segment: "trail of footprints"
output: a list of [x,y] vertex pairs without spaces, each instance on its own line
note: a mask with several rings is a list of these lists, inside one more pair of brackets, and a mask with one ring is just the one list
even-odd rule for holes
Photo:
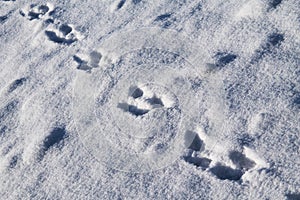
[[[187,154],[183,156],[184,161],[195,166],[200,169],[209,171],[211,173],[217,178],[221,180],[240,181],[245,173],[250,170],[256,169],[260,169],[265,168],[267,164],[262,164],[264,161],[257,156],[254,151],[249,148],[244,147],[244,152],[241,152],[233,150],[229,152],[228,157],[231,162],[235,167],[228,166],[220,161],[213,160],[213,158],[209,158],[209,156],[205,157],[202,153],[206,150],[205,142],[200,138],[198,132],[188,131],[185,134],[185,138],[186,146],[188,150]],[[212,167],[212,163],[216,163]]]
[[53,42],[59,44],[64,44],[69,45],[81,38],[81,36],[79,32],[75,30],[75,29],[72,25],[64,23],[60,21],[55,19],[54,17],[59,10],[50,4],[32,4],[27,8],[20,10],[20,14],[24,17],[31,21],[38,20],[42,20],[46,25],[47,23],[47,30],[45,30],[45,34],[48,39]]
[[[0,149],[2,155],[0,158],[0,171],[3,167],[9,170],[13,170],[19,167],[24,160],[26,156],[24,158],[24,149],[20,151],[18,148],[14,148],[19,144],[18,138],[11,135],[11,131],[14,131],[19,122],[19,113],[21,108],[23,104],[21,99],[15,97],[14,95],[21,91],[30,81],[30,77],[22,77],[12,81],[7,87],[6,92],[8,98],[13,97],[2,107],[0,107],[0,139],[5,139],[6,143],[4,143]],[[60,150],[64,145],[64,141],[69,136],[64,125],[54,125],[51,131],[41,139],[40,144],[34,156],[37,158],[37,161],[42,161],[47,153],[54,150]],[[56,123],[59,124],[59,122]]]
[[[245,172],[254,168],[257,164],[254,159],[250,159],[244,152],[234,151],[229,152],[228,156],[235,168],[217,162],[218,164],[211,166],[213,159],[201,155],[205,148],[205,143],[196,132],[187,131],[186,136],[189,140],[193,137],[191,142],[187,148],[189,149],[189,153],[183,157],[186,162],[194,165],[204,170],[207,170],[221,180],[232,180],[237,181],[241,179]],[[69,45],[80,39],[80,34],[76,31],[72,25],[61,22],[57,20],[53,17],[58,10],[49,4],[33,4],[28,8],[20,11],[21,15],[31,21],[37,20],[41,20],[45,23],[50,25],[46,31],[45,29],[45,34],[50,41],[59,44],[65,44]],[[155,96],[147,98],[143,98],[143,90],[136,88],[131,96],[137,102],[142,101],[146,107],[141,107],[127,103],[121,103],[117,106],[124,111],[136,116],[144,115],[153,109],[165,106],[162,100]],[[39,153],[39,157],[41,160],[50,148],[54,147],[59,147],[67,136],[66,131],[64,127],[55,127],[45,139]],[[91,51],[88,56],[82,56],[74,55],[73,59],[78,64],[77,69],[89,72],[98,67],[102,56],[98,51]],[[252,62],[255,62],[266,54],[270,52],[274,47],[279,46],[284,39],[283,35],[279,33],[275,33],[270,35],[269,35],[267,43],[258,51]],[[222,52],[215,55],[216,63],[214,67],[221,68],[233,61],[238,57],[235,54]],[[163,27],[168,27],[172,22],[172,13],[166,13],[157,17],[153,22],[163,23]],[[26,78],[20,78],[12,83],[8,90],[12,92],[22,85],[26,82]],[[275,9],[281,4],[282,0],[269,0],[270,9]],[[19,156],[15,155],[11,159],[9,166],[13,168],[17,165]],[[126,0],[120,0],[116,5],[115,10],[118,10],[124,7]],[[9,14],[0,17],[0,23],[4,23],[7,19]],[[132,0],[133,4],[138,4],[142,0]],[[5,131],[5,127],[2,127],[0,131],[1,135]],[[5,113],[1,114],[0,119],[5,117]],[[5,2],[10,0],[1,0]]]

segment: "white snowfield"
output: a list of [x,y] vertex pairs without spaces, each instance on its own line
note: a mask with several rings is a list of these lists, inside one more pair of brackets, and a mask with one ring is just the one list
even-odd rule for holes
[[81,1],[77,0],[59,1],[0,0],[0,189],[0,199],[211,199],[281,199],[300,200],[300,0],[211,0],[169,0],[157,1],[133,0]]

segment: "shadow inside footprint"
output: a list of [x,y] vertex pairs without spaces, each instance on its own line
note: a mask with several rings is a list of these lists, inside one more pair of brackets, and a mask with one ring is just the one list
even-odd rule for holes
[[90,54],[90,63],[91,67],[94,67],[95,68],[99,66],[100,61],[102,57],[102,54],[96,51],[92,51]]
[[132,0],[132,3],[136,5],[137,4],[141,2],[143,0]]
[[0,16],[0,24],[3,24],[8,18],[8,16],[6,15],[2,16]]
[[300,108],[300,94],[297,94],[295,98],[294,96],[293,103],[296,107]]
[[122,8],[124,5],[126,1],[127,0],[122,0],[118,3],[117,8],[118,10]]
[[280,33],[276,33],[276,32],[267,36],[266,43],[262,45],[260,49],[258,50],[256,50],[256,52],[254,56],[249,63],[254,64],[256,63],[266,55],[272,53],[273,50],[274,52],[274,49],[278,48],[284,40],[284,35]]
[[276,9],[282,2],[282,0],[270,0],[270,2],[269,3],[271,8]]
[[78,63],[77,69],[86,71],[86,72],[90,73],[92,69],[90,66],[88,66],[87,62],[78,57],[79,56],[74,55],[73,57],[74,61]]
[[243,154],[237,151],[232,151],[231,153],[230,151],[229,157],[232,161],[238,168],[247,170],[253,168],[256,164],[255,162],[249,159]]
[[200,138],[198,134],[192,131],[186,131],[185,138],[185,146],[189,149],[196,151],[200,151],[200,150],[204,149],[204,143]]
[[300,194],[292,193],[287,194],[285,195],[287,198],[287,200],[300,200]]
[[184,159],[185,161],[198,167],[201,167],[203,169],[207,169],[209,166],[211,162],[211,159],[206,158],[202,157],[195,157],[189,156],[185,156]]
[[18,156],[13,156],[10,161],[9,166],[9,168],[15,168],[17,164],[18,160]]
[[136,88],[131,95],[134,99],[136,99],[142,97],[144,93],[143,92],[140,88]]
[[8,92],[10,93],[17,89],[17,88],[21,86],[25,83],[27,79],[23,77],[23,78],[18,79],[12,82],[10,86],[9,87]]
[[126,112],[128,112],[133,115],[136,116],[141,116],[146,114],[150,111],[146,109],[139,109],[138,107],[131,105],[130,105],[126,103],[119,103],[117,107],[121,109]]
[[215,57],[217,61],[216,62],[216,67],[221,68],[234,61],[237,57],[237,55],[231,53],[219,52],[213,57]]
[[165,14],[164,14],[157,16],[155,20],[153,21],[163,21],[171,17],[172,14],[171,13],[167,13]]
[[231,180],[236,181],[240,180],[243,174],[243,172],[241,170],[237,169],[233,169],[229,167],[220,165],[218,165],[214,167],[209,170],[220,179],[223,180]]
[[154,96],[151,98],[147,99],[147,102],[151,104],[149,105],[159,106],[163,107],[164,105],[161,99],[155,96]]
[[55,127],[45,139],[44,139],[42,148],[41,149],[40,154],[40,158],[41,160],[49,149],[55,146],[58,147],[62,147],[58,145],[63,145],[62,142],[66,137],[67,135],[65,128],[66,127]]
[[64,24],[60,26],[59,29],[62,34],[63,32],[64,37],[65,36],[72,32],[72,28],[69,26],[65,24]]

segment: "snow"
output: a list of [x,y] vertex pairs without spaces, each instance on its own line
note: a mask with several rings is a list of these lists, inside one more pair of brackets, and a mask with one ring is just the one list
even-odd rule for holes
[[4,199],[300,199],[300,140],[299,136],[300,82],[299,76],[300,34],[300,4],[298,0],[247,0],[213,1],[169,0],[158,1],[128,0],[87,1],[70,0],[64,1],[0,0],[0,196]]

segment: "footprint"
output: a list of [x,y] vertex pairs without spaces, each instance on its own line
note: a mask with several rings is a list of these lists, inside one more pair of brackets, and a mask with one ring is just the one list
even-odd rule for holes
[[19,156],[16,155],[12,157],[9,163],[9,168],[11,168],[11,169],[16,167],[19,159],[20,159]]
[[204,170],[208,168],[209,168],[209,166],[212,160],[204,157],[198,157],[188,156],[184,156],[184,160],[189,163],[195,165],[197,167],[199,167]]
[[136,5],[140,3],[142,0],[132,0],[132,3]]
[[300,108],[300,94],[296,94],[298,95],[294,95],[297,97],[294,97],[294,100],[293,98],[292,103],[295,107]]
[[[203,129],[199,128],[198,127],[197,132],[191,131],[186,131],[185,136],[185,145],[188,150],[187,155],[183,156],[184,161],[197,167],[199,167],[204,170],[207,170],[213,174],[217,178],[221,180],[242,181],[243,175],[246,173],[250,173],[254,170],[259,170],[268,168],[270,166],[264,160],[260,158],[256,152],[248,147],[244,146],[242,152],[240,152],[235,150],[229,151],[228,158],[233,163],[228,163],[227,159],[223,160],[223,156],[217,156],[216,153],[227,150],[217,146],[213,145],[213,149],[220,149],[217,151],[212,151],[211,145],[215,143],[205,133]],[[204,144],[207,144],[206,150]]]
[[99,67],[100,62],[102,57],[102,54],[97,51],[91,51],[87,59],[86,60],[82,59],[78,56],[74,55],[73,57],[74,61],[78,64],[77,69],[86,71],[86,72],[90,73],[93,68],[95,68]]
[[216,65],[219,67],[223,67],[228,64],[234,61],[237,57],[237,55],[231,53],[219,52],[215,55],[215,57],[217,60]]
[[118,10],[122,8],[124,5],[126,1],[127,0],[122,0],[118,3],[117,8]]
[[176,18],[171,16],[173,16],[173,13],[166,13],[161,15],[160,15],[155,18],[154,22],[155,24],[159,24],[162,28],[167,28],[172,25],[173,22],[176,21]]
[[300,200],[300,194],[294,193],[289,193],[285,195],[287,199],[288,200]]
[[282,0],[269,0],[269,8],[270,6],[269,10],[272,9],[276,9],[282,2]]
[[3,24],[8,20],[9,16],[14,12],[12,11],[8,12],[6,15],[0,16],[0,24]]
[[0,16],[0,24],[2,24],[8,19],[8,15],[2,15],[4,16]]
[[113,12],[117,11],[121,9],[125,6],[126,0],[117,0],[114,2],[113,3],[110,8],[110,11]]
[[27,80],[24,76],[23,78],[18,79],[12,82],[9,87],[8,89],[8,93],[10,93],[14,91],[19,87],[23,85]]
[[284,35],[276,32],[269,35],[268,36],[266,40],[266,43],[262,45],[260,49],[256,51],[256,52],[253,58],[252,58],[250,63],[253,64],[257,63],[260,60],[266,55],[272,53],[273,50],[274,52],[274,49],[278,48],[284,40]]
[[116,106],[121,109],[125,112],[129,112],[131,114],[135,116],[141,116],[146,114],[151,110],[145,109],[141,109],[133,105],[132,105],[125,103],[120,103]]
[[32,5],[31,5],[29,9],[20,10],[20,14],[25,17],[29,19],[30,20],[37,20],[42,18],[46,15],[50,15],[48,14],[53,10],[50,5],[44,4],[38,5],[34,4]]
[[50,133],[44,140],[40,151],[39,158],[41,161],[45,155],[50,149],[55,147],[57,148],[61,148],[64,144],[63,145],[64,140],[67,136],[67,133],[64,126],[60,127],[55,127]]
[[73,29],[71,25],[66,24],[62,24],[57,28],[59,29],[50,30],[46,30],[45,33],[49,40],[56,43],[61,44],[65,44],[69,45],[73,43],[78,40],[77,36],[77,32]]
[[[166,108],[170,107],[170,105],[166,106],[163,99],[158,97],[158,95],[153,92],[148,93],[150,94],[145,94],[145,93],[142,88],[137,87],[133,87],[129,89],[129,96],[130,103],[122,102],[123,103],[118,103],[117,107],[121,109],[125,112],[127,112],[137,117],[137,116],[141,116],[146,114],[152,110],[166,107]],[[152,90],[147,90],[150,91]]]
[[230,53],[223,52],[219,52],[214,55],[214,59],[216,60],[214,64],[210,64],[206,65],[208,66],[208,71],[212,71],[223,68],[224,67],[235,60],[237,57],[237,55]]

